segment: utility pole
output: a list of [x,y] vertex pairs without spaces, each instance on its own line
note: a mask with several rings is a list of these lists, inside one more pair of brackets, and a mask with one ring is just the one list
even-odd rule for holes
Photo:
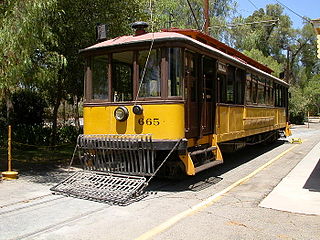
[[209,0],[204,0],[204,16],[205,20],[204,27],[204,32],[207,34],[209,34],[210,19],[209,18]]
[[285,80],[288,84],[290,80],[290,67],[291,69],[290,62],[290,50],[291,50],[289,46],[288,46],[286,50],[287,50],[287,58],[286,56],[287,60],[286,58],[287,61],[285,73]]

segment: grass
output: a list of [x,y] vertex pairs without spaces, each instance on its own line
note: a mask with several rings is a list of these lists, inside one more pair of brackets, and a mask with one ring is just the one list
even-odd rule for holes
[[[52,147],[36,146],[13,146],[12,153],[12,168],[15,170],[31,170],[52,167],[52,168],[57,167],[63,165],[65,166],[69,164],[71,160],[75,145],[71,144],[67,144],[69,145],[64,145]],[[4,171],[7,170],[7,161],[8,157],[7,148],[0,148],[0,171]]]

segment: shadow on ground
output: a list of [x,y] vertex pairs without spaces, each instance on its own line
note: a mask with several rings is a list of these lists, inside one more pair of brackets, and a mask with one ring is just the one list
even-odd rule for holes
[[320,180],[319,182],[320,176],[320,158],[317,164],[310,175],[305,184],[303,187],[304,189],[308,189],[309,191],[316,192],[320,192]]
[[187,191],[200,191],[211,186],[216,184],[222,180],[220,176],[229,171],[236,168],[241,165],[267,152],[284,144],[288,144],[288,140],[280,139],[275,142],[271,144],[267,145],[260,144],[246,147],[236,152],[232,153],[223,153],[224,159],[224,163],[220,165],[214,167],[201,172],[194,176],[185,176],[183,179],[177,180],[162,179],[156,178],[150,183],[146,190],[151,192],[156,191],[160,192],[162,191],[166,192]]

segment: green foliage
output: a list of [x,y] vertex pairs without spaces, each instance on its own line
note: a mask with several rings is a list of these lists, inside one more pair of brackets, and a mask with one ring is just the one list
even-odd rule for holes
[[58,129],[59,143],[76,143],[77,138],[80,133],[79,130],[77,130],[75,126],[69,125],[65,126],[62,126],[62,127]]
[[[234,40],[234,44],[236,48],[243,51],[245,50],[249,51],[252,49],[257,49],[261,51],[265,56],[271,56],[279,61],[283,60],[283,55],[282,51],[288,46],[295,31],[291,27],[292,23],[290,19],[287,15],[283,14],[283,8],[278,4],[270,4],[265,7],[265,9],[261,8],[246,18],[240,17],[242,16],[233,19],[233,23],[236,24],[243,23],[244,25],[230,29],[230,33]],[[278,22],[261,23],[251,24],[255,22],[266,21],[270,20],[278,20]]]
[[[179,28],[198,29],[198,25],[197,25],[189,6],[187,0],[179,0],[175,1],[167,0],[159,0],[155,1],[152,1],[152,24],[155,31],[157,31],[164,28],[175,27]],[[211,24],[219,27],[210,28],[210,35],[221,38],[221,34],[226,28],[222,26],[226,24],[226,18],[231,16],[235,7],[235,0],[217,0],[215,1],[209,1],[209,16]],[[200,28],[201,29],[205,22],[203,14],[203,0],[189,0],[191,6],[193,10]],[[145,0],[146,4],[148,7],[148,13],[151,14],[149,0]],[[146,21],[150,21],[150,17],[146,19]]]
[[42,96],[38,92],[27,89],[21,89],[12,94],[12,100],[14,112],[13,115],[13,124],[16,125],[24,124],[27,125],[38,125],[44,123],[44,110],[47,105]]
[[320,74],[316,74],[318,75],[314,75],[307,84],[305,88],[305,95],[307,96],[308,100],[308,104],[310,111],[311,109],[312,114],[319,115],[320,111]]
[[[17,125],[12,125],[12,138],[13,144],[15,148],[22,149],[26,149],[35,148],[38,146],[49,146],[53,144],[51,144],[52,132],[52,128],[48,126],[44,125],[32,125],[21,124]],[[57,137],[58,141],[58,145],[67,144],[69,143],[75,145],[76,143],[77,137],[81,132],[74,126],[69,125],[67,126],[62,126],[57,130],[58,135]],[[7,142],[6,143],[7,135],[7,128],[5,127],[0,130],[3,134],[0,140],[0,146],[6,146]]]
[[[52,130],[52,129],[48,127],[44,127],[43,125],[33,125],[19,124],[21,125],[13,126],[12,129],[12,139],[15,145],[21,148],[22,147],[31,147],[34,145],[46,146],[50,145]],[[30,146],[25,146],[27,145],[32,145]]]
[[243,53],[248,56],[265,65],[272,69],[274,72],[271,74],[277,77],[279,77],[279,75],[282,71],[283,67],[283,65],[279,63],[273,58],[270,56],[265,56],[260,50],[256,49],[253,49],[249,51],[245,50]]
[[292,123],[299,124],[303,124],[305,116],[307,111],[307,107],[309,103],[308,99],[306,98],[301,89],[302,88],[292,86],[291,88],[290,86],[289,92],[291,96],[289,99],[289,110],[290,122]]
[[55,0],[27,0],[25,1],[14,0],[10,1],[6,1],[6,6],[2,9],[0,35],[0,48],[2,52],[0,55],[0,89],[6,89],[11,92],[32,78],[35,82],[36,71],[33,68],[33,64],[32,57],[35,53],[35,49],[46,49],[47,44],[56,45],[54,37],[51,31],[51,26],[47,23],[48,15],[54,11],[56,2]]

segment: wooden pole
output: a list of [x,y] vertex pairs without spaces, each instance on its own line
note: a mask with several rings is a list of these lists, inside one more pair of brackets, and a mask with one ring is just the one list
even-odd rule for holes
[[204,32],[207,34],[209,34],[210,19],[209,18],[209,0],[204,0],[204,19],[205,17]]
[[9,125],[8,128],[8,171],[12,171],[12,154],[11,156],[12,151],[11,136],[11,125]]
[[308,114],[307,117],[308,127],[309,129],[309,121],[310,115],[309,110],[307,114]]
[[9,125],[8,128],[8,171],[2,172],[2,177],[3,175],[4,179],[17,179],[18,177],[18,172],[14,171],[12,171],[12,136],[11,125]]

